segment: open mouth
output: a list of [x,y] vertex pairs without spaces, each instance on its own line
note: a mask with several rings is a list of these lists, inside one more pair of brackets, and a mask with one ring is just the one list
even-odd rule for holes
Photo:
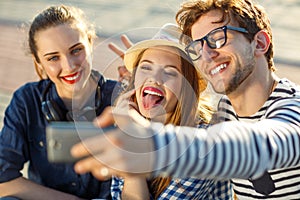
[[73,84],[79,81],[81,76],[81,72],[76,72],[76,73],[62,77],[63,80],[69,84]]
[[145,87],[142,92],[143,100],[143,105],[145,109],[150,109],[154,107],[162,102],[164,98],[164,93],[160,90],[156,88],[152,87]]
[[214,76],[215,75],[222,72],[223,71],[227,68],[228,64],[229,63],[223,63],[219,65],[215,68],[210,71],[210,75]]

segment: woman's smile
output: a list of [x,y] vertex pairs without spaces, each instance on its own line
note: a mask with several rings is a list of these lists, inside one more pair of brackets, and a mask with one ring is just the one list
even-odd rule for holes
[[74,84],[78,82],[79,82],[79,81],[81,77],[82,73],[81,71],[79,72],[73,73],[73,74],[61,77],[62,80],[68,84]]

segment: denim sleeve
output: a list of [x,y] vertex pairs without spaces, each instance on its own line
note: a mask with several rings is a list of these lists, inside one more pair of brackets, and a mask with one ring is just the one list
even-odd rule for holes
[[26,120],[25,108],[26,104],[23,97],[16,92],[13,96],[11,101],[5,112],[4,123],[3,127],[0,133],[0,183],[8,181],[22,176],[21,172],[20,172],[23,168],[24,163],[26,162],[24,154],[26,154],[25,141],[25,135],[24,124]]

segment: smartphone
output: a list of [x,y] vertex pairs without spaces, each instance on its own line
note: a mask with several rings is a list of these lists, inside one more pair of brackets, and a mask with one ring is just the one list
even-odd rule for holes
[[71,156],[70,150],[74,144],[78,143],[87,138],[96,136],[115,128],[114,126],[106,127],[108,128],[103,128],[95,127],[92,122],[52,122],[47,126],[46,130],[47,150],[47,154],[49,162],[56,163],[71,163],[83,158],[75,158]]

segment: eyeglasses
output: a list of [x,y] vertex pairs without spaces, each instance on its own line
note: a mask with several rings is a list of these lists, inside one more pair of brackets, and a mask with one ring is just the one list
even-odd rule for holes
[[227,40],[227,30],[231,30],[236,31],[243,33],[248,33],[248,32],[245,28],[229,26],[222,26],[224,27],[220,27],[213,30],[203,37],[203,38],[192,41],[185,49],[188,55],[193,61],[197,60],[201,57],[203,53],[203,49],[204,41],[206,41],[207,45],[212,49],[218,49],[222,47],[226,44]]

